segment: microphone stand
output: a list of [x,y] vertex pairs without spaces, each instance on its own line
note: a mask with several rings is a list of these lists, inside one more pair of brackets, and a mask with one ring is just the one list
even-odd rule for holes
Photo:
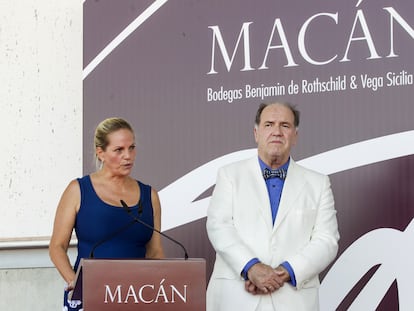
[[139,223],[152,230],[158,233],[164,237],[168,239],[181,247],[184,252],[184,258],[186,261],[189,257],[186,249],[183,244],[182,244],[176,240],[165,234],[159,230],[158,230],[152,226],[151,226],[140,219],[131,214],[131,211],[128,205],[122,200],[120,200],[121,203],[123,207],[127,212],[133,219],[134,221]]

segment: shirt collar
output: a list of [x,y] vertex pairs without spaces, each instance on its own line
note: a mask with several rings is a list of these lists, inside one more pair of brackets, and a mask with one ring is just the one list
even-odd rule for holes
[[[265,168],[271,169],[270,167],[265,164],[259,156],[258,155],[259,164],[262,172]],[[290,160],[290,156],[288,160],[288,161],[280,167],[279,168],[285,169],[287,171],[289,166]]]

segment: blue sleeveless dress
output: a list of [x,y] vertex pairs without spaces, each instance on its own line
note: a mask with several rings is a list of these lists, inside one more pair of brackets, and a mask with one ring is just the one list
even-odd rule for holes
[[[97,195],[94,189],[89,175],[78,179],[81,192],[81,203],[79,211],[76,217],[75,230],[78,241],[77,249],[78,253],[74,268],[76,272],[81,258],[90,258],[92,254],[94,258],[120,258],[125,259],[144,258],[146,251],[146,245],[152,237],[153,231],[141,224],[134,221],[133,217],[137,217],[146,223],[152,226],[154,225],[153,210],[151,199],[151,187],[138,181],[137,182],[140,188],[140,199],[137,205],[130,207],[130,214],[123,208],[110,205],[102,201]],[[80,301],[68,301],[67,294],[65,290],[63,311],[76,310],[83,310],[82,305]]]

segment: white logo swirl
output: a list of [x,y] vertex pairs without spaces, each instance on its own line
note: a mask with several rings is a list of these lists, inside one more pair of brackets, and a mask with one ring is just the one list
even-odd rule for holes
[[[251,157],[257,154],[257,149],[247,149],[222,156],[199,167],[180,178],[163,189],[159,193],[162,206],[162,229],[165,231],[201,218],[206,217],[206,213],[209,197],[200,200],[196,200],[200,195],[215,184],[215,180],[218,168],[232,162]],[[414,130],[381,137],[349,145],[326,152],[298,161],[302,165],[309,168],[327,175],[370,164],[404,156],[414,154]]]
[[414,307],[414,296],[412,292],[412,281],[414,278],[414,270],[413,266],[414,258],[414,220],[413,219],[404,232],[398,230],[387,228],[376,229],[366,234],[354,242],[340,257],[331,268],[321,284],[320,291],[320,298],[321,310],[335,310],[339,305],[348,293],[366,272],[374,266],[379,264],[381,265],[366,285],[361,291],[348,310],[375,310],[393,282],[397,280],[400,311],[411,311]]

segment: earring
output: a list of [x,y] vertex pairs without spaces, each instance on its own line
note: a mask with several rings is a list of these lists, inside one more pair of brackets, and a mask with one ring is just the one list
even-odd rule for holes
[[102,170],[104,164],[104,160],[100,160],[99,159],[100,163],[99,169]]

